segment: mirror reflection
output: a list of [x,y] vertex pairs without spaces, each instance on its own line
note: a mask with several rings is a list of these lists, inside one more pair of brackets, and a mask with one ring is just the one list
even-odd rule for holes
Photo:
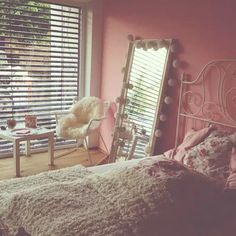
[[116,120],[110,157],[111,161],[115,161],[118,159],[126,159],[139,158],[153,154],[155,139],[155,127],[157,127],[161,110],[162,100],[165,88],[165,82],[167,75],[168,65],[170,58],[170,50],[171,40],[165,40],[136,40],[130,42],[127,61],[124,70],[124,76],[123,85],[120,97],[117,98],[118,108],[116,116]]

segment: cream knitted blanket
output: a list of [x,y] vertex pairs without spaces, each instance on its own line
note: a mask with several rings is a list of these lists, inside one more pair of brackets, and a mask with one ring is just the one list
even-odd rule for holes
[[191,207],[190,198],[196,203],[194,197],[196,191],[203,192],[208,192],[207,197],[215,190],[210,187],[209,181],[205,181],[201,176],[193,174],[183,167],[172,161],[163,160],[161,161],[154,161],[149,160],[134,167],[123,170],[101,175],[94,174],[81,166],[72,167],[57,171],[46,172],[35,176],[5,181],[0,182],[0,217],[9,228],[12,235],[16,232],[19,227],[24,227],[27,232],[34,236],[77,236],[81,235],[85,236],[96,235],[120,235],[124,236],[141,235],[153,235],[157,236],[176,235],[187,236],[196,235],[193,228],[189,224],[185,225],[187,219],[192,217],[189,214]]

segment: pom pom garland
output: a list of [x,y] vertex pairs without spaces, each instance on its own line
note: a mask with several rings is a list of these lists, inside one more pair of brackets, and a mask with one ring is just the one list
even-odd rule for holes
[[169,96],[165,97],[164,100],[165,104],[169,105],[170,104],[173,102],[173,99]]
[[159,138],[160,137],[162,136],[162,131],[159,129],[158,128],[155,132],[155,136]]

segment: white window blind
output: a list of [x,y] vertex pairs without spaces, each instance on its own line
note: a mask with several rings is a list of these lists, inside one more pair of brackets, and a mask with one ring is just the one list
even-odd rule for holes
[[[128,90],[127,97],[129,99],[129,103],[125,107],[125,113],[128,114],[129,119],[133,121],[136,124],[140,131],[144,130],[147,136],[151,136],[154,121],[157,104],[160,94],[159,92],[161,88],[162,84],[164,69],[166,61],[167,53],[167,48],[162,48],[157,50],[149,49],[146,51],[141,48],[135,48],[132,65],[130,73],[130,82],[133,86],[133,89]],[[146,156],[145,151],[146,142],[139,140],[134,153],[134,158],[137,158]]]
[[[55,118],[53,114],[56,111],[66,111],[71,105],[74,97],[78,96],[80,53],[80,41],[81,9],[62,5],[45,3],[46,2],[24,0],[22,1],[16,0],[0,1],[0,125],[6,125],[6,120],[10,118],[16,119],[17,123],[24,123],[24,118],[26,114],[33,114],[37,116],[38,126],[44,127],[55,130]],[[0,154],[8,153],[12,151],[12,145],[6,141],[0,140]],[[36,148],[47,146],[46,140],[40,140],[38,141],[32,141],[31,147]],[[67,144],[67,142],[57,138],[56,145],[63,143]]]

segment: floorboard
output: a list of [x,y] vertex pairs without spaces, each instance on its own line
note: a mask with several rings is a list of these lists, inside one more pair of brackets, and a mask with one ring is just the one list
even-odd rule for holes
[[[48,171],[48,153],[47,152],[43,153],[33,154],[30,157],[22,156],[20,161],[21,167],[21,176],[28,176],[36,174],[44,171]],[[80,164],[87,167],[92,165],[88,159],[87,153],[84,148],[79,148],[79,149],[65,156],[55,159],[55,165],[54,169],[58,169],[66,167],[74,166],[75,165]],[[5,158],[0,160],[0,180],[12,178],[15,176],[14,163],[13,158]],[[105,154],[98,150],[90,150],[90,152],[94,165],[96,165],[103,162],[104,158],[106,157]],[[55,151],[54,155],[57,156],[62,153],[66,152],[71,149],[64,149]]]

